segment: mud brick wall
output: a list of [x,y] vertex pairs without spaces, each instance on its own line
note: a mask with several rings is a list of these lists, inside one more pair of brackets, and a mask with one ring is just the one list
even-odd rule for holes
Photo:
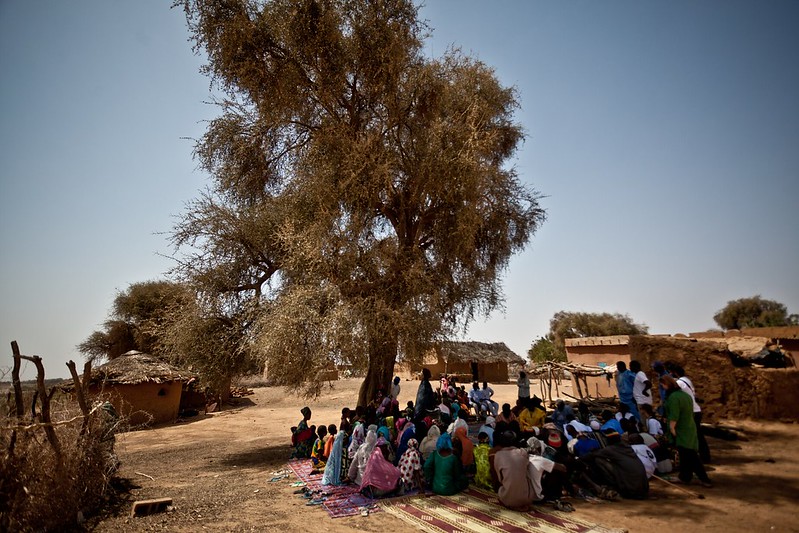
[[674,337],[631,336],[629,341],[630,357],[640,361],[644,370],[654,378],[650,365],[655,361],[672,361],[682,366],[695,385],[697,398],[702,399],[703,421],[714,422],[723,419],[743,418],[776,420],[785,419],[799,421],[799,372],[796,368],[780,369],[737,368],[732,365],[725,343]]

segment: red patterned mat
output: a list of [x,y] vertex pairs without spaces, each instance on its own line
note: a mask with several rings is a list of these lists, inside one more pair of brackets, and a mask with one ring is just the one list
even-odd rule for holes
[[376,512],[380,509],[374,504],[378,501],[366,497],[358,492],[358,487],[354,485],[326,486],[322,485],[322,473],[312,473],[312,463],[310,459],[293,459],[288,462],[288,466],[299,479],[306,483],[306,487],[326,493],[325,500],[321,505],[332,518],[336,518],[357,515],[366,510],[370,513]]
[[452,496],[420,496],[402,501],[379,503],[382,509],[427,532],[442,533],[527,532],[550,533],[562,532],[577,533],[621,533],[624,529],[611,529],[575,516],[579,512],[565,513],[537,507],[531,512],[524,513],[509,510],[499,503],[496,494],[472,487],[463,492]]

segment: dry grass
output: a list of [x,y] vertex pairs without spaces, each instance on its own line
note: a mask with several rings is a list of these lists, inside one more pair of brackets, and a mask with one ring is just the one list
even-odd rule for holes
[[[0,531],[59,531],[76,527],[84,517],[103,507],[110,478],[118,465],[113,450],[113,431],[115,424],[102,408],[94,409],[91,414],[85,432],[81,435],[82,420],[78,406],[69,397],[62,396],[54,398],[51,415],[56,435],[60,444],[60,454],[56,454],[41,425],[14,432],[14,428],[31,423],[29,412],[23,421],[6,415],[0,423],[0,445],[2,449],[0,459]],[[17,437],[12,448],[13,434]],[[25,406],[32,403],[26,398]]]

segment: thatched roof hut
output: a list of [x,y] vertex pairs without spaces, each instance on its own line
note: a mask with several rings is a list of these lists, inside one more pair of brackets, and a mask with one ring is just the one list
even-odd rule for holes
[[[182,370],[150,355],[135,350],[126,353],[92,370],[92,374],[89,386],[90,394],[100,396],[110,401],[120,415],[127,417],[131,425],[153,424],[174,421],[178,415],[183,383],[197,377],[196,374]],[[63,390],[71,391],[75,384],[70,380],[61,385]]]
[[509,374],[508,369],[509,365],[524,365],[525,360],[508,348],[505,343],[487,343],[471,341],[444,341],[436,344],[431,352],[426,354],[422,367],[429,369],[435,379],[442,374],[455,375],[462,381],[481,381],[503,382],[508,381]]
[[193,377],[197,377],[196,374],[180,369],[150,355],[138,351],[132,350],[92,370],[92,383],[135,385],[142,383],[154,383],[158,384],[176,381],[187,381]]

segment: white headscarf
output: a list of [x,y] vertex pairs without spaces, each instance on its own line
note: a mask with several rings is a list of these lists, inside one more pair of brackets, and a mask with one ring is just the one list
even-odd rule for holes
[[426,437],[422,441],[419,446],[419,450],[423,458],[425,459],[432,453],[436,450],[436,443],[441,434],[439,427],[437,425],[433,425],[429,430]]
[[528,449],[529,453],[533,455],[543,455],[545,448],[545,444],[541,441],[535,437],[530,437],[527,441]]
[[353,430],[352,439],[348,448],[348,455],[350,459],[354,458],[360,446],[364,443],[365,439],[365,430],[363,424],[357,424]]

